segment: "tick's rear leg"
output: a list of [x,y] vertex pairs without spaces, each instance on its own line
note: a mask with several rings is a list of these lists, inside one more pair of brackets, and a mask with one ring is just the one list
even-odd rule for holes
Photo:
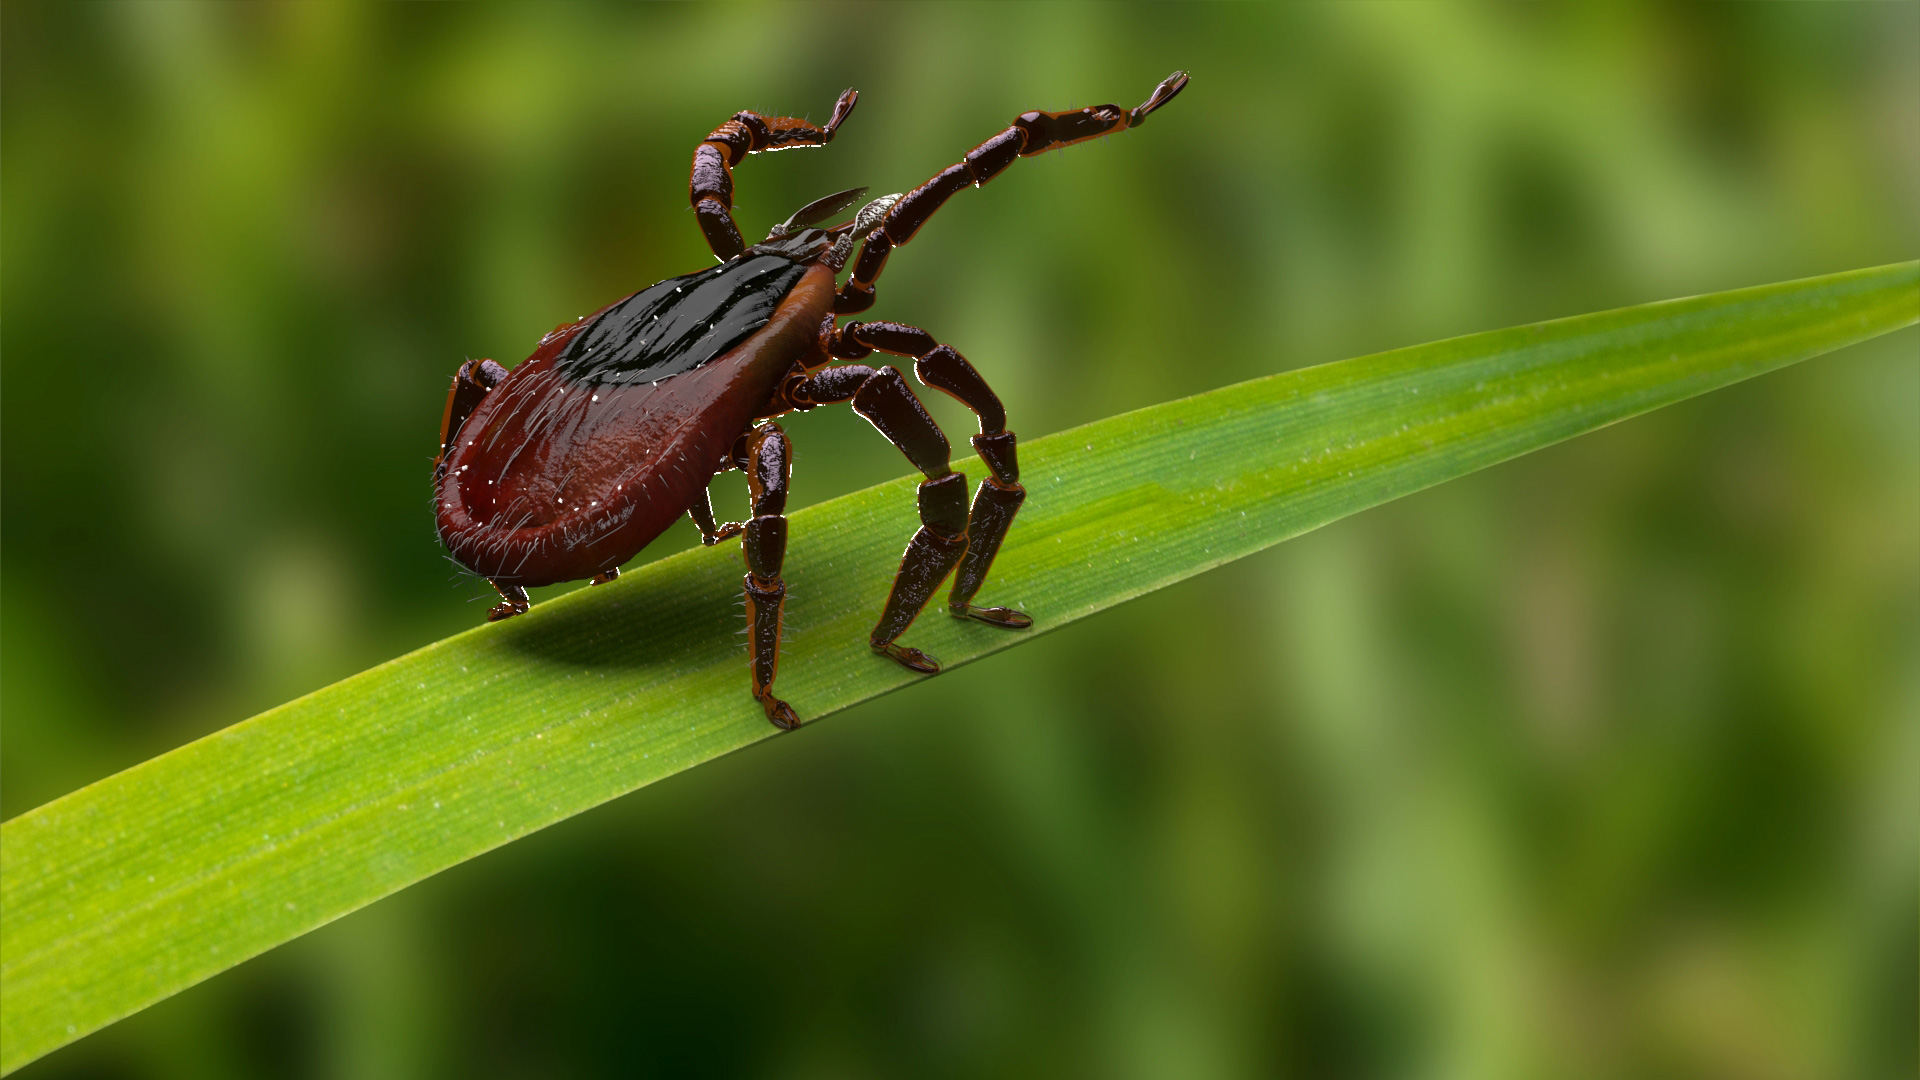
[[896,643],[967,549],[966,477],[950,468],[950,445],[896,368],[872,369],[858,364],[827,368],[793,385],[789,395],[806,405],[849,402],[929,478],[919,486],[917,503],[922,524],[907,546],[883,612],[870,637],[870,647],[917,672],[932,674],[940,670],[937,660],[922,651]]
[[761,702],[771,723],[787,731],[801,724],[793,708],[773,694],[786,589],[781,574],[788,530],[784,510],[791,471],[790,446],[782,428],[769,422],[748,432],[739,462],[747,477],[752,505],[752,516],[742,529],[743,553],[748,572],[743,581],[749,637],[749,655],[753,696]]
[[527,592],[522,587],[515,585],[504,585],[496,581],[488,581],[502,597],[503,602],[491,608],[487,614],[487,620],[491,622],[498,621],[525,613],[529,609],[530,603]]
[[455,374],[443,415],[439,455],[436,459],[434,473],[436,482],[443,476],[459,432],[469,416],[491,389],[507,378],[509,371],[491,360],[467,360]]
[[923,384],[947,392],[978,415],[981,433],[970,440],[990,472],[976,490],[968,520],[966,550],[955,574],[949,601],[950,614],[1009,629],[1024,629],[1033,625],[1030,616],[1008,607],[975,607],[971,602],[980,587],[1027,492],[1019,483],[1015,434],[1005,429],[1005,411],[999,399],[965,357],[919,328],[890,322],[848,323],[834,342],[835,355],[864,355],[868,348],[914,358],[916,375]]
[[737,522],[717,523],[712,509],[710,493],[702,488],[689,510],[689,516],[700,533],[703,546],[714,546],[723,541],[740,535],[745,529],[745,524]]

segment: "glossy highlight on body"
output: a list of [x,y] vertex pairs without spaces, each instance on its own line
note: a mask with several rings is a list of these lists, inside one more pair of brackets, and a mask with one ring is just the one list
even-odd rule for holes
[[564,376],[578,385],[617,385],[656,381],[691,370],[717,358],[767,324],[778,305],[805,271],[803,266],[779,255],[768,254],[739,258],[704,271],[658,283],[602,311],[575,335],[557,365]]

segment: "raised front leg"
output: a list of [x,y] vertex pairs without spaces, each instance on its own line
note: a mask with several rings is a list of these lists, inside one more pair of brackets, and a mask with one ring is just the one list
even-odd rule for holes
[[749,482],[752,515],[742,528],[742,552],[748,571],[743,581],[748,631],[748,646],[753,696],[762,703],[769,721],[786,731],[797,727],[800,722],[793,708],[773,694],[786,586],[781,576],[787,536],[787,523],[784,512],[791,469],[790,445],[784,432],[777,424],[767,423],[748,432],[740,462]]
[[858,364],[827,368],[793,385],[790,394],[797,404],[812,405],[848,402],[929,478],[920,485],[917,502],[922,525],[907,546],[881,616],[870,636],[870,647],[917,672],[930,674],[939,671],[937,659],[897,641],[967,550],[966,477],[950,468],[950,445],[896,368],[872,369]]
[[805,146],[818,146],[830,142],[838,126],[848,117],[857,100],[857,93],[850,88],[839,97],[826,127],[818,127],[802,119],[787,117],[766,118],[744,110],[716,129],[695,149],[690,176],[690,200],[701,229],[716,257],[724,261],[740,254],[746,246],[730,214],[732,207],[733,184],[730,170],[749,154]]
[[1160,84],[1143,104],[1129,111],[1111,104],[1053,113],[1034,111],[1021,114],[1008,128],[969,151],[960,162],[943,171],[893,204],[882,227],[869,236],[856,260],[851,277],[841,289],[834,307],[837,314],[862,312],[873,305],[875,284],[892,247],[905,244],[945,201],[966,186],[981,186],[1006,169],[1014,160],[1141,125],[1147,116],[1177,95],[1189,81],[1186,73],[1176,71]]
[[966,550],[955,575],[948,610],[954,617],[969,618],[1002,628],[1024,629],[1033,625],[1030,616],[1008,607],[975,607],[971,602],[981,585],[1027,492],[1019,482],[1015,434],[1005,429],[1005,411],[996,394],[963,355],[919,328],[891,322],[854,322],[840,330],[831,347],[835,355],[857,357],[874,349],[915,359],[915,374],[923,384],[944,391],[972,410],[979,419],[980,432],[971,442],[990,471],[977,488],[968,518]]

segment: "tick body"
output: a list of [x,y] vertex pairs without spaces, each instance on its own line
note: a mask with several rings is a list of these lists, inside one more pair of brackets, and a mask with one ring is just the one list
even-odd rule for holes
[[[732,167],[753,152],[827,144],[858,100],[851,89],[840,97],[826,126],[742,112],[708,136],[695,150],[689,193],[695,215],[721,265],[651,286],[545,336],[530,357],[510,372],[491,361],[470,361],[456,372],[443,416],[435,489],[438,534],[456,560],[493,583],[503,600],[487,614],[494,621],[527,611],[526,587],[585,578],[601,584],[678,518],[688,513],[709,545],[737,536],[743,540],[751,690],[773,724],[791,729],[799,718],[773,691],[784,597],[785,505],[792,451],[777,416],[828,404],[850,404],[926,476],[917,496],[922,527],[911,537],[870,643],[873,650],[919,672],[938,672],[937,661],[897,640],[950,574],[949,614],[1015,630],[1032,625],[1022,612],[972,603],[1025,495],[1003,407],[962,354],[915,326],[840,320],[870,308],[884,263],[953,193],[985,183],[1020,157],[1137,126],[1184,87],[1188,77],[1176,71],[1134,110],[1108,105],[1060,113],[1030,112],[910,193],[872,200],[844,225],[816,228],[854,206],[865,189],[834,194],[803,208],[760,244],[747,248],[731,218]],[[950,468],[950,446],[897,368],[853,364],[877,351],[911,359],[917,380],[961,400],[980,420],[972,444],[988,469],[969,503],[966,478]],[[735,467],[747,474],[752,511],[744,523],[717,523],[706,491],[713,475]]]

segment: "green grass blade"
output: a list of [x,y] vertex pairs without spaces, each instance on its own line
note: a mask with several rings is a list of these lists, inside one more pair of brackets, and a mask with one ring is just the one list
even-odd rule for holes
[[[97,1028],[445,868],[651,782],[775,734],[750,698],[738,636],[740,557],[730,547],[664,558],[607,587],[571,593],[508,623],[477,628],[357,675],[66,796],[0,825],[0,1069],[11,1070]],[[1613,422],[1920,320],[1920,263],[1903,264],[1485,333],[1275,376],[1120,416],[1022,445],[1023,474],[1032,493],[981,599],[1021,605],[1049,630],[1355,512]],[[919,680],[867,651],[865,637],[915,519],[910,478],[795,513],[786,575],[794,590],[781,689],[806,718],[816,718]],[[939,617],[937,604],[906,638],[955,666],[1032,637]]]

